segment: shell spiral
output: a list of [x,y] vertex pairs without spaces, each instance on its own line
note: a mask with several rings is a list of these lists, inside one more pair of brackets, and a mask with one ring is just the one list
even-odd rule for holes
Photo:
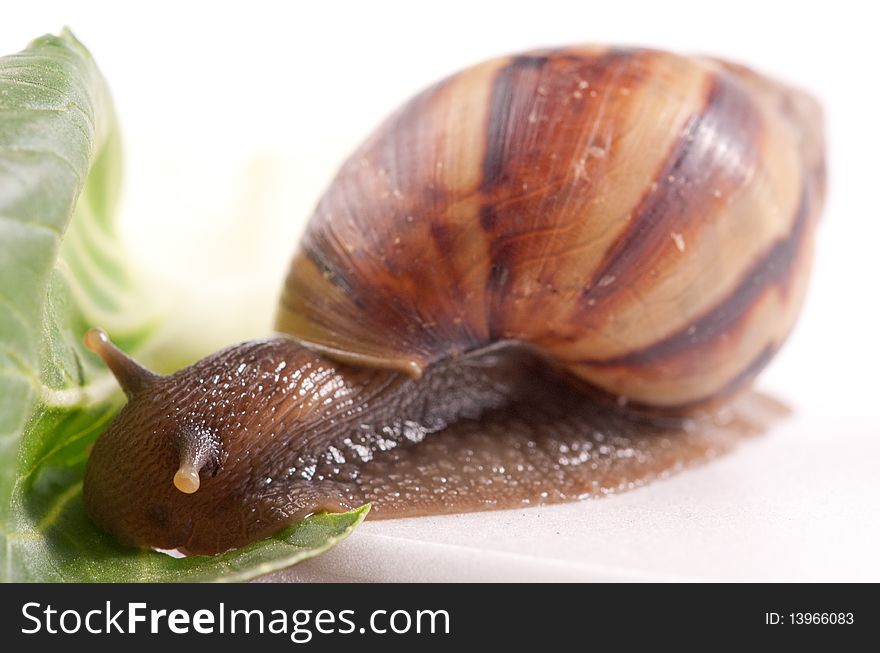
[[782,344],[799,312],[809,271],[814,227],[824,196],[823,137],[819,105],[805,95],[732,63],[639,49],[571,48],[536,52],[493,60],[453,75],[417,95],[389,118],[346,162],[319,203],[294,258],[284,289],[276,328],[318,350],[346,361],[418,374],[429,365],[506,339],[529,344],[599,390],[646,405],[674,409],[691,407],[745,387]]

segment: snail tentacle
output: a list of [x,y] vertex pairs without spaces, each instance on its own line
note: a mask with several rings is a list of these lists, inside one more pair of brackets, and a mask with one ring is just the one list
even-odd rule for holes
[[86,348],[99,355],[104,362],[111,371],[128,397],[140,392],[152,381],[159,376],[143,367],[113,344],[104,330],[93,328],[86,332],[82,339]]

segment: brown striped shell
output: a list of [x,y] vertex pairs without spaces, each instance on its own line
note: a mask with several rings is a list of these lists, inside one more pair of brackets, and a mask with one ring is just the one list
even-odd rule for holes
[[573,48],[535,52],[493,60],[455,74],[418,94],[385,122],[344,165],[315,210],[286,281],[276,327],[311,347],[345,361],[421,374],[428,366],[501,341],[515,340],[535,348],[596,388],[649,406],[687,408],[745,387],[774,354],[791,329],[803,297],[810,264],[813,229],[824,194],[821,112],[813,99],[744,68],[715,60],[633,49]]

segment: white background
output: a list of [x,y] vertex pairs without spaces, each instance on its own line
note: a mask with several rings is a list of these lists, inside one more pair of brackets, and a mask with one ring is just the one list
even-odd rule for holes
[[365,524],[341,547],[288,573],[289,578],[434,579],[880,579],[880,424],[878,265],[880,165],[877,19],[867,2],[540,2],[274,3],[251,1],[240,3],[148,3],[30,2],[4,9],[0,30],[0,53],[14,52],[38,35],[69,25],[95,56],[114,92],[126,145],[126,184],[121,225],[138,263],[149,273],[168,309],[180,314],[170,338],[192,340],[207,351],[241,338],[266,335],[271,324],[276,293],[295,239],[322,189],[344,157],[390,109],[433,80],[479,60],[521,49],[586,42],[643,45],[729,57],[812,90],[826,105],[831,194],[820,230],[814,280],[801,322],[787,346],[762,377],[759,385],[794,405],[796,416],[763,438],[714,463],[624,495],[554,508]]

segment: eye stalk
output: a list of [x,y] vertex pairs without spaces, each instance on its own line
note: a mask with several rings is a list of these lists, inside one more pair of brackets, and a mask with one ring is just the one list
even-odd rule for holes
[[149,382],[159,376],[143,367],[114,345],[110,340],[106,332],[101,329],[94,328],[87,331],[82,339],[86,348],[100,356],[104,362],[116,378],[126,395],[130,398],[135,394],[141,391]]
[[211,476],[218,471],[220,464],[220,442],[215,431],[204,429],[192,430],[183,427],[178,433],[180,450],[179,459],[179,467],[173,478],[173,484],[181,493],[192,494],[199,490],[201,484],[199,473],[204,471]]
[[186,494],[193,494],[200,488],[200,480],[198,470],[194,468],[191,464],[184,463],[177,471],[173,478],[174,485],[177,489]]
[[[148,384],[160,377],[139,364],[113,344],[105,330],[94,328],[86,332],[83,338],[83,342],[86,348],[100,356],[117,380],[125,393],[130,400],[143,391]],[[203,438],[184,434],[181,441],[180,454],[180,465],[173,477],[173,484],[181,493],[194,494],[200,487],[199,472],[216,453],[216,444],[213,437]]]

